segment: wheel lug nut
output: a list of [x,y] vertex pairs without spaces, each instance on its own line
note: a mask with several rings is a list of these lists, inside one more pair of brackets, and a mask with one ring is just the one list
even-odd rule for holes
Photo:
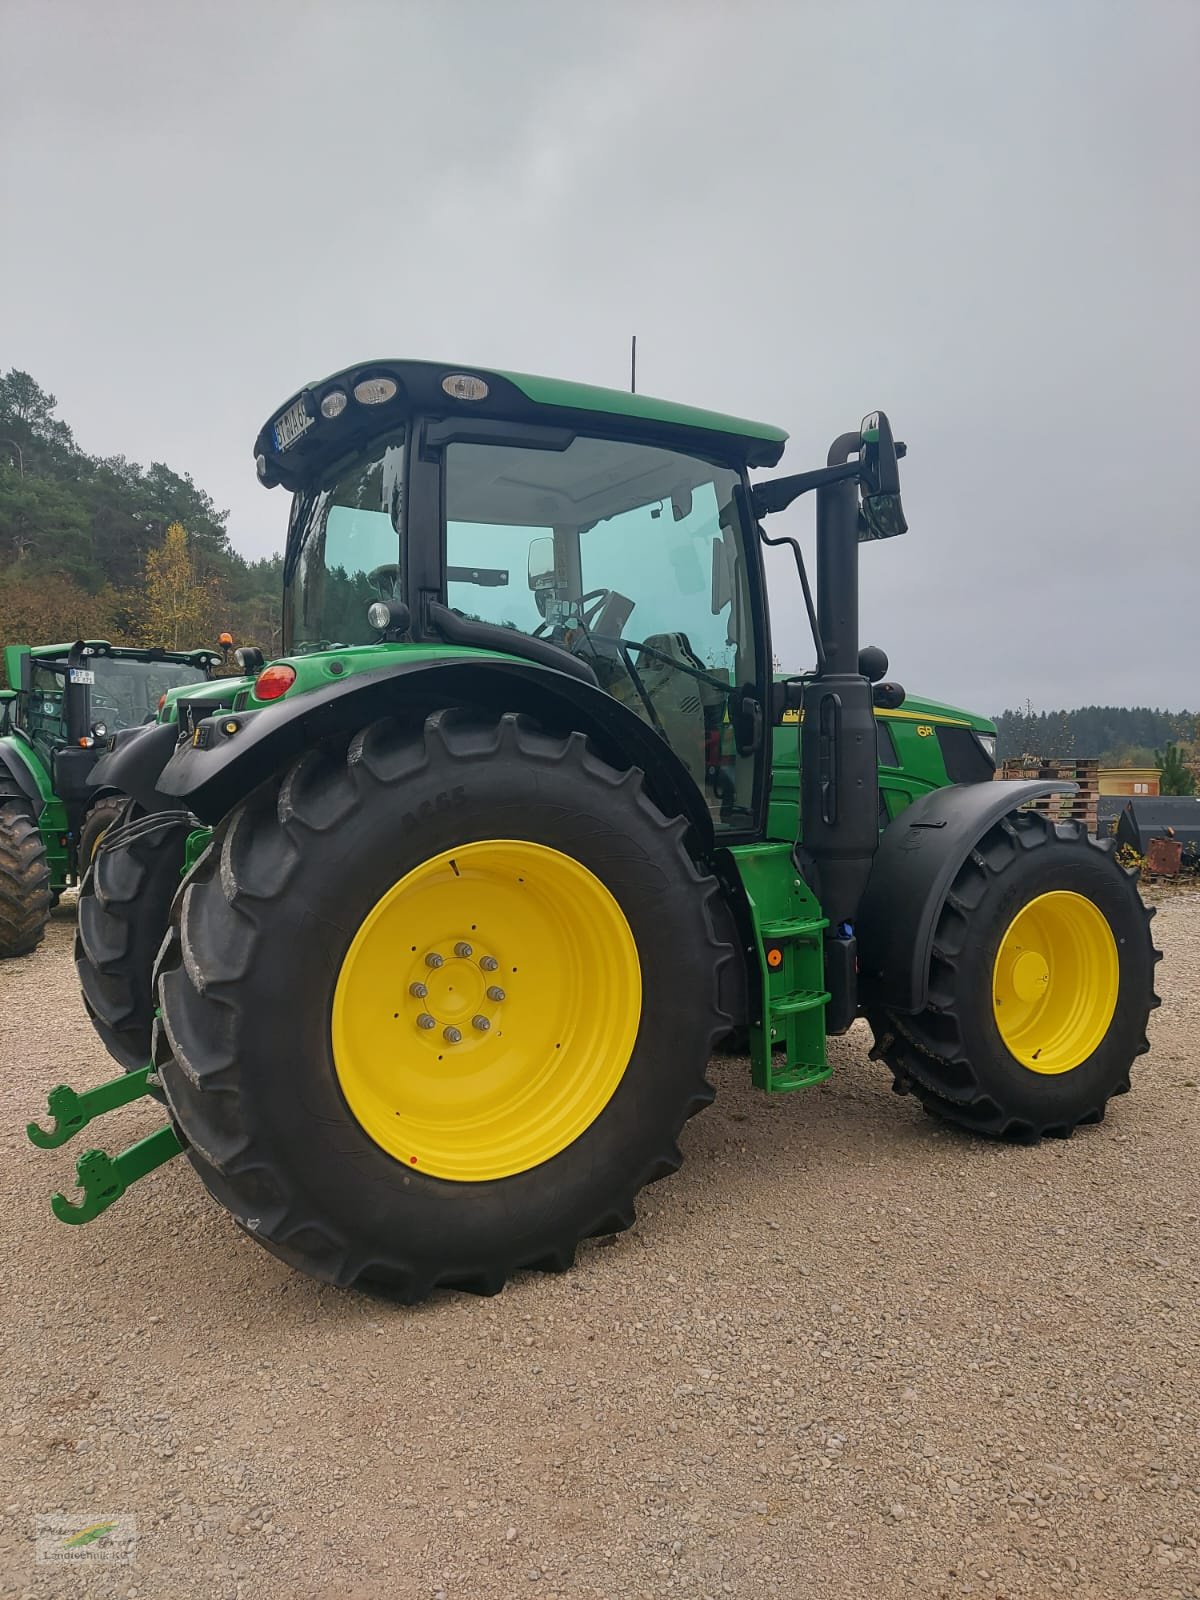
[[460,941],[454,945],[454,953],[456,957],[463,959],[467,959],[471,957],[473,953],[473,948],[467,941]]
[[417,1019],[417,1026],[425,1031],[436,1027],[436,1020],[432,1015],[422,1012]]
[[419,982],[413,982],[408,989],[411,996],[418,999],[425,999],[429,993],[426,984]]
[[448,1026],[443,1029],[443,1037],[449,1043],[453,1044],[461,1042],[462,1034],[460,1030],[454,1026]]
[[498,986],[494,985],[488,987],[486,993],[488,999],[494,1002],[502,1002],[506,997],[504,989]]
[[481,1032],[485,1032],[489,1030],[491,1025],[489,1019],[482,1015],[475,1015],[472,1020],[472,1024],[475,1029]]
[[484,972],[492,972],[497,970],[499,964],[496,958],[489,955],[481,958],[479,965]]
[[435,970],[443,966],[444,962],[444,958],[437,952],[431,952],[425,956],[426,965],[430,968]]

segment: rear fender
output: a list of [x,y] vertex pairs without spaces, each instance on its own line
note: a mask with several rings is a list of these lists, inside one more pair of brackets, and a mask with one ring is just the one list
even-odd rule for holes
[[1074,792],[1078,786],[1069,782],[1018,780],[943,787],[918,798],[884,830],[860,907],[856,927],[863,992],[891,1010],[913,1015],[927,1005],[929,968],[935,928],[948,891],[963,861],[996,822],[1031,799],[1054,793]]
[[713,845],[712,821],[704,798],[682,761],[660,735],[614,698],[579,679],[537,663],[489,659],[485,662],[462,657],[437,661],[399,662],[254,711],[224,712],[201,720],[164,763],[156,785],[159,796],[185,803],[204,823],[215,824],[248,792],[274,773],[282,770],[319,739],[350,732],[377,718],[394,716],[419,726],[430,712],[449,706],[474,706],[491,713],[526,712],[550,729],[585,732],[605,760],[618,768],[637,767],[644,773],[648,791],[666,815],[684,815],[691,825],[697,849],[706,853]]

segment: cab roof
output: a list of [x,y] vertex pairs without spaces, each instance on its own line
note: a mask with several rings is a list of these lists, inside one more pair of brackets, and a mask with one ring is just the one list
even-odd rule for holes
[[[644,395],[553,378],[460,364],[382,358],[360,363],[305,386],[273,411],[254,444],[260,479],[269,486],[279,482],[294,488],[318,475],[330,463],[360,450],[368,439],[397,426],[414,412],[434,418],[467,418],[619,434],[750,466],[772,466],[781,458],[787,432],[771,425]],[[355,397],[355,391],[374,380],[394,389],[385,400],[367,405]]]
[[210,649],[200,648],[189,651],[174,651],[156,647],[114,646],[106,640],[90,639],[31,647],[30,653],[35,659],[46,660],[65,659],[78,644],[83,646],[84,652],[91,655],[150,663],[167,661],[182,664],[202,664],[209,660],[220,661],[219,654]]

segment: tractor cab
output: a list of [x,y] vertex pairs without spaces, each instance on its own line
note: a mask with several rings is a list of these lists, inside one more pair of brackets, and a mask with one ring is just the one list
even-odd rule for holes
[[23,729],[48,760],[62,747],[92,748],[109,733],[154,721],[163,695],[173,688],[208,680],[224,659],[218,651],[202,649],[186,652],[115,647],[105,640],[82,640],[69,644],[36,647],[10,646],[5,651],[8,675],[14,697],[12,724]]
[[113,793],[93,787],[93,770],[110,736],[154,722],[164,696],[179,686],[205,682],[222,662],[222,652],[204,648],[186,652],[117,647],[102,638],[35,647],[11,645],[4,650],[9,687],[0,709],[0,792],[18,796],[41,836],[53,896],[79,879],[112,809],[104,803]]
[[399,642],[482,648],[553,667],[609,695],[666,741],[705,800],[714,828],[722,834],[751,831],[765,792],[763,721],[770,661],[764,635],[765,595],[748,495],[747,468],[777,461],[786,436],[778,429],[633,395],[622,397],[624,415],[612,415],[612,392],[512,374],[454,374],[425,363],[377,363],[337,375],[292,399],[261,433],[257,448],[260,479],[287,484],[295,493],[285,564],[284,653],[292,657]]

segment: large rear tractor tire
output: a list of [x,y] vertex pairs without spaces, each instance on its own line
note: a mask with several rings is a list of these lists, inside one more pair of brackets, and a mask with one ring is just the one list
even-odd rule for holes
[[664,816],[645,793],[640,772],[618,772],[597,758],[582,735],[550,736],[522,717],[447,711],[429,717],[422,731],[387,720],[304,756],[281,779],[262,786],[226,818],[176,900],[157,972],[156,1066],[190,1159],[209,1189],[266,1249],[316,1278],[343,1285],[369,1279],[411,1303],[440,1285],[491,1294],[521,1268],[567,1269],[581,1239],[630,1227],[638,1190],[679,1167],[681,1126],[713,1097],[704,1074],[714,1041],[730,1026],[720,991],[734,953],[717,931],[718,887],[687,854],[685,821]]
[[85,1008],[108,1053],[129,1072],[148,1065],[154,1015],[153,966],[167,929],[171,902],[179,886],[190,822],[185,813],[146,813],[128,799],[108,822],[80,885],[74,955]]
[[1148,930],[1153,911],[1142,904],[1134,880],[1113,858],[1111,840],[1095,841],[1077,822],[1055,823],[1037,813],[1012,813],[993,827],[961,866],[949,892],[935,931],[927,1008],[916,1016],[881,1011],[870,1017],[877,1041],[871,1055],[890,1066],[899,1092],[912,1091],[933,1114],[975,1132],[1022,1142],[1070,1135],[1078,1125],[1102,1121],[1110,1098],[1129,1091],[1131,1066],[1149,1047],[1146,1030],[1149,1013],[1159,1002],[1152,985],[1157,953]]
[[24,796],[10,779],[0,776],[0,959],[29,953],[41,943],[49,920],[52,898],[49,864],[41,836]]

